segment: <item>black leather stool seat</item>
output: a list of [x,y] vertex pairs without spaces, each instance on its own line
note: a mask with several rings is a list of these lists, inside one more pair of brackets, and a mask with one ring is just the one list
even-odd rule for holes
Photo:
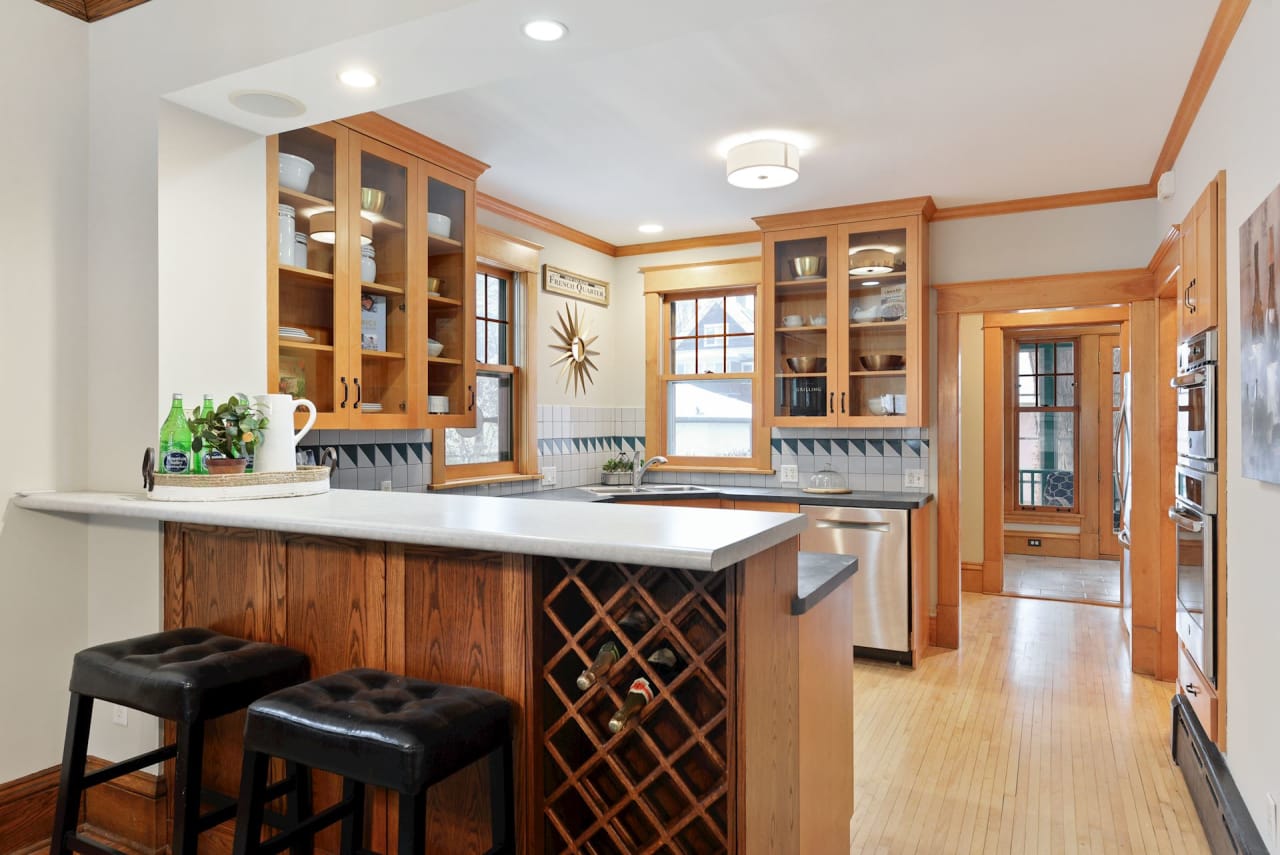
[[417,793],[499,748],[510,740],[510,702],[494,692],[415,679],[371,669],[354,669],[286,688],[255,701],[249,707],[245,731],[245,751],[257,751],[404,793]]
[[290,648],[225,636],[205,628],[181,628],[87,648],[75,654],[70,684],[71,692],[121,704],[173,721],[193,721],[212,718],[246,707],[250,702],[277,689],[306,680],[310,670],[306,655]]

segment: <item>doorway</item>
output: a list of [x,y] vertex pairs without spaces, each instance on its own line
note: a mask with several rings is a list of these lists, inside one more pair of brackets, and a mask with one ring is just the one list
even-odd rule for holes
[[1118,532],[1121,518],[1117,445],[1123,402],[1125,309],[1109,308],[1085,310],[1070,309],[984,314],[984,465],[986,486],[984,589],[992,593],[1120,606],[1123,596]]

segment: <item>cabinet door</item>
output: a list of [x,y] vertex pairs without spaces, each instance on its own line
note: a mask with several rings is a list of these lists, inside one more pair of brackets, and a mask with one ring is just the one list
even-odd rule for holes
[[345,349],[352,391],[351,426],[363,428],[404,428],[410,425],[410,408],[418,367],[412,359],[416,343],[412,339],[412,311],[425,290],[410,288],[412,268],[421,264],[411,246],[411,219],[417,194],[418,160],[399,150],[352,132],[349,147],[348,196],[353,202],[346,211],[347,229],[352,238],[346,242],[347,268],[351,274],[345,311],[349,317]]
[[[352,391],[344,352],[340,352],[347,335],[346,284],[349,256],[345,251],[346,229],[338,213],[348,209],[347,155],[349,131],[331,123],[270,136],[267,145],[268,254],[268,388],[313,401],[318,413],[316,428],[348,427]],[[285,182],[278,180],[284,166]]]
[[839,295],[840,339],[838,401],[842,426],[914,426],[923,422],[923,347],[924,311],[920,220],[915,216],[849,224],[841,228],[839,240],[844,267]]
[[1217,237],[1217,184],[1215,180],[1209,184],[1183,222],[1180,241],[1181,257],[1179,317],[1179,338],[1183,339],[1216,326],[1218,256]]
[[836,314],[838,299],[832,283],[844,270],[837,256],[835,227],[825,227],[772,233],[765,236],[765,307],[763,327],[772,339],[766,359],[771,382],[766,396],[771,425],[782,426],[821,426],[837,423],[836,390],[839,319]]
[[471,427],[476,423],[476,331],[475,292],[476,284],[474,182],[423,161],[420,165],[422,194],[425,205],[424,239],[426,253],[425,306],[421,348],[425,379],[417,388],[424,389],[418,402],[426,427]]

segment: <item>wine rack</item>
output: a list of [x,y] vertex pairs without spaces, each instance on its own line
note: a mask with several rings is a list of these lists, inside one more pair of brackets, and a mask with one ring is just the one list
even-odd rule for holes
[[[734,823],[734,777],[733,642],[726,610],[730,573],[700,574],[677,569],[562,559],[540,559],[541,613],[544,851],[617,855],[726,852],[731,848]],[[616,735],[609,731],[608,720],[622,703],[633,678],[645,676],[655,689],[654,698]],[[624,642],[622,656],[591,690],[580,691],[574,682],[610,635]],[[681,666],[667,677],[646,658],[662,647],[671,647]],[[638,610],[644,614],[643,630],[629,629],[619,621]]]

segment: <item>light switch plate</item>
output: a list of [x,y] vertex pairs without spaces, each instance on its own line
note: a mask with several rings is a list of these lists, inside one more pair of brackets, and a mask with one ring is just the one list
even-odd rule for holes
[[112,720],[115,725],[127,727],[128,723],[128,719],[127,712],[128,708],[122,705],[116,704],[112,711]]
[[907,469],[903,471],[903,485],[907,488],[924,488],[926,485],[926,472],[922,469]]
[[552,466],[542,467],[542,486],[556,486],[557,480],[557,474],[556,467]]
[[779,484],[794,484],[798,483],[798,465],[781,465],[779,468]]

